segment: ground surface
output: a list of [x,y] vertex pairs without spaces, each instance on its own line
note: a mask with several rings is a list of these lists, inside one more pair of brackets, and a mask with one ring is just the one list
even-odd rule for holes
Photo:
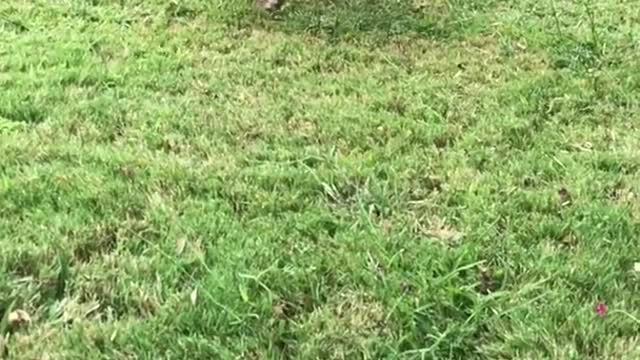
[[[0,308],[4,352],[17,359],[157,359],[161,358],[280,359],[547,359],[639,359],[640,278],[633,265],[640,260],[640,7],[632,1],[393,1],[291,2],[282,15],[264,16],[242,0],[37,1],[5,0],[0,3]],[[30,316],[27,326],[7,317],[11,313]],[[607,306],[604,316],[593,312],[598,302]]]

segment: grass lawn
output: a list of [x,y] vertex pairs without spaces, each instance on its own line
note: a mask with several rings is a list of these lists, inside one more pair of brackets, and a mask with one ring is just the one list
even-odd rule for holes
[[245,0],[2,0],[0,4],[0,317],[1,354],[18,359],[640,359],[640,272],[633,268],[640,259],[640,6],[632,1],[608,0],[433,0],[342,0],[328,1],[294,0],[278,15],[261,14]]

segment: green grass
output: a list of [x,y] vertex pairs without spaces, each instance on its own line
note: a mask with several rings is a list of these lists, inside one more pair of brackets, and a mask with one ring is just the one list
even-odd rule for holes
[[[4,354],[16,359],[489,359],[635,359],[640,357],[640,274],[633,271],[640,252],[640,6],[615,0],[567,1],[471,1],[293,0],[280,15],[259,14],[245,0],[30,1],[4,0],[0,9],[0,316],[21,308],[31,316],[31,324],[17,328],[0,321]],[[604,317],[594,313],[596,303],[607,304]]]

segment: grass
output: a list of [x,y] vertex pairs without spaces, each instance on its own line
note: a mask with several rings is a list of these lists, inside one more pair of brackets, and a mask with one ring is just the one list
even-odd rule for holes
[[[610,0],[576,1],[471,1],[293,0],[281,14],[262,15],[242,0],[130,1],[2,1],[0,5],[0,308],[4,354],[16,359],[156,359],[160,358],[273,359],[634,359],[640,357],[640,278],[633,265],[640,260],[640,57],[640,8],[632,3]],[[31,323],[15,328],[6,321],[8,314],[19,309],[30,315]],[[606,303],[607,313],[599,317],[593,310],[597,303]]]

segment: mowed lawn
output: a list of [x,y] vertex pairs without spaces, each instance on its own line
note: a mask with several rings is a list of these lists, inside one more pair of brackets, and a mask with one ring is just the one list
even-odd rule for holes
[[640,7],[635,1],[361,0],[294,0],[278,15],[260,14],[245,0],[4,0],[0,2],[0,314],[1,356],[25,359],[640,359],[640,197]]

